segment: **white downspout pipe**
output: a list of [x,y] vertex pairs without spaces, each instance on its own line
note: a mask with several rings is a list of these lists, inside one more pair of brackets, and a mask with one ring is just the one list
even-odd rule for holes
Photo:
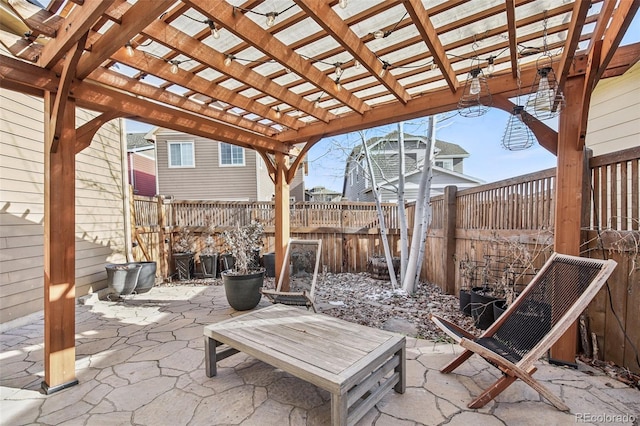
[[131,221],[129,181],[129,174],[127,173],[128,167],[127,142],[126,123],[124,119],[120,117],[120,127],[121,157],[123,202],[124,224],[125,254],[128,263],[133,261],[132,246]]

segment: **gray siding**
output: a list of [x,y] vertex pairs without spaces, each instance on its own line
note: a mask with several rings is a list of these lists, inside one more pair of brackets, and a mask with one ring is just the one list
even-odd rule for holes
[[[159,193],[166,196],[173,196],[177,199],[237,200],[258,200],[258,188],[256,182],[256,154],[249,150],[245,149],[245,165],[219,167],[219,142],[165,130],[161,130],[156,133],[156,141]],[[195,167],[191,168],[168,168],[168,141],[194,141]]]
[[[43,309],[43,265],[44,170],[43,137],[44,116],[42,99],[0,89],[0,205],[0,292],[1,296],[0,319],[2,323],[39,311]],[[124,261],[124,217],[121,172],[120,127],[117,120],[107,124],[98,132],[91,145],[76,157],[76,295],[80,296],[104,287],[106,278],[104,263]],[[78,110],[76,125],[80,126],[96,115]]]

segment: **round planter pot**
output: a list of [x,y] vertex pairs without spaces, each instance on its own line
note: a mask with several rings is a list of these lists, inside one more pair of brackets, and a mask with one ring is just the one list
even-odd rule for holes
[[139,274],[142,266],[138,264],[107,264],[106,267],[108,288],[114,293],[119,296],[122,295],[128,295],[132,293],[136,286]]
[[221,273],[222,278],[225,290],[225,295],[230,306],[234,309],[240,311],[249,310],[255,308],[260,301],[262,295],[260,289],[263,285],[265,271],[264,269],[245,275],[237,275],[230,271],[225,271]]
[[493,303],[497,300],[495,297],[487,295],[492,290],[489,288],[477,287],[472,289],[471,296],[471,316],[473,317],[476,327],[483,330],[487,329],[494,321],[493,310]]
[[471,291],[462,289],[459,292],[459,297],[460,311],[464,314],[468,316],[471,316]]
[[142,294],[150,291],[155,284],[156,274],[157,265],[155,261],[147,261],[143,262],[131,262],[127,264],[132,265],[141,265],[140,271],[134,291],[137,294]]

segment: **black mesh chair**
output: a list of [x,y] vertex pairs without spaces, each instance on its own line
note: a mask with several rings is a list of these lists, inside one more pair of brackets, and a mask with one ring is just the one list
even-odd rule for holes
[[450,373],[475,353],[479,355],[502,371],[503,375],[469,404],[468,408],[480,408],[497,396],[518,378],[525,382],[560,410],[569,411],[568,407],[556,396],[532,377],[536,369],[534,364],[567,330],[576,320],[602,287],[616,266],[616,262],[612,260],[605,261],[565,255],[553,254],[543,267],[521,294],[495,322],[478,338],[452,323],[436,316],[431,317],[436,324],[466,350],[441,370],[442,373]]
[[[276,289],[262,289],[262,294],[266,297],[273,303],[278,303],[296,306],[304,306],[308,309],[311,308],[316,312],[314,301],[315,295],[314,296],[321,256],[321,252],[322,240],[301,240],[293,239],[289,241]],[[282,291],[285,280],[289,282],[289,291]]]

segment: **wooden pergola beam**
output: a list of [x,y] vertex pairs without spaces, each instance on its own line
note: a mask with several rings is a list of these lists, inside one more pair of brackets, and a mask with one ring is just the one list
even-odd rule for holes
[[[365,68],[397,98],[401,103],[405,104],[411,97],[404,88],[390,72],[387,72],[387,65],[383,64],[340,17],[334,11],[327,3],[310,0],[297,0],[297,4],[321,27],[337,42],[345,48]],[[384,67],[385,73],[381,75]]]
[[404,0],[403,3],[413,22],[429,49],[432,55],[434,60],[446,81],[451,91],[455,93],[459,87],[459,83],[457,79],[456,74],[452,67],[445,50],[438,36],[438,34],[425,8],[420,0]]
[[361,114],[371,108],[347,90],[340,90],[337,85],[309,61],[305,59],[287,45],[280,41],[244,15],[242,11],[233,7],[223,0],[206,1],[202,0],[184,0],[192,7],[205,15],[215,11],[216,21],[238,37],[252,44],[263,53],[281,64],[285,64],[291,70],[310,83],[334,97],[353,110]]
[[[170,7],[176,0],[154,0],[153,2],[143,1],[139,1],[129,8],[123,16],[121,25],[114,25],[93,44],[89,53],[83,56],[78,66],[77,75],[79,79],[83,79],[106,60],[110,58],[112,54],[123,47],[132,38]],[[114,0],[108,0],[107,5],[108,7]],[[82,6],[82,10],[89,5]],[[103,2],[90,2],[93,4]],[[95,18],[91,23],[95,22]]]
[[89,147],[95,134],[103,125],[112,120],[123,116],[123,113],[119,111],[111,111],[100,114],[76,129],[75,153],[77,154]]
[[273,136],[276,131],[272,128],[254,121],[246,119],[238,115],[227,114],[215,108],[193,101],[188,98],[137,80],[107,69],[100,67],[90,74],[86,80],[95,81],[120,90],[123,90],[142,97],[155,100],[159,102],[205,116],[209,118],[251,131],[269,136]]
[[8,4],[10,7],[16,14],[30,29],[34,33],[41,34],[47,37],[54,38],[63,22],[64,22],[64,19],[45,9],[40,8],[34,4],[30,3],[25,0],[8,0]]
[[175,84],[216,99],[268,119],[292,129],[298,129],[301,125],[300,121],[283,113],[279,118],[275,110],[224,87],[213,83],[197,75],[181,70],[176,74],[170,73],[170,66],[162,60],[136,50],[133,57],[129,57],[125,51],[122,49],[111,56],[118,62]]
[[250,68],[246,67],[235,61],[225,65],[225,56],[219,52],[173,27],[160,21],[155,21],[144,29],[143,33],[152,39],[166,46],[179,51],[185,55],[218,70],[226,75],[261,91],[266,94],[325,122],[335,118],[335,116],[322,108],[316,108],[313,103],[273,82],[254,71]]
[[57,151],[63,127],[63,117],[66,107],[72,81],[75,76],[75,70],[78,62],[83,51],[87,35],[82,36],[67,54],[67,58],[64,62],[62,72],[59,79],[59,87],[55,94],[55,100],[52,108],[50,112],[49,123],[51,129],[47,134],[51,139],[44,142],[54,154]]
[[570,70],[573,58],[581,36],[581,29],[584,25],[591,2],[587,1],[576,1],[573,8],[568,33],[565,42],[562,56],[557,70],[558,80],[558,90],[562,91]]
[[637,12],[640,5],[640,1],[621,1],[614,13],[610,23],[605,32],[602,46],[602,50],[600,58],[600,64],[597,71],[597,74],[594,80],[594,86],[599,81],[615,54],[620,43]]
[[517,47],[518,45],[516,28],[517,28],[515,12],[515,0],[506,0],[505,5],[506,9],[508,33],[509,45],[509,50],[511,65],[511,69],[513,78],[517,78],[518,68],[518,52]]
[[[352,114],[326,124],[312,123],[296,131],[291,130],[283,132],[275,136],[279,140],[291,143],[302,143],[317,136],[324,137],[334,136],[361,129],[374,127],[378,126],[454,110],[457,108],[459,97],[447,88],[414,98],[405,105],[390,104],[380,106],[360,116]],[[495,74],[489,81],[490,91],[494,95],[517,90],[518,86],[517,81],[509,73]],[[521,78],[525,81],[532,81],[535,76],[536,69],[534,65],[521,69]]]
[[[51,39],[43,48],[42,53],[38,61],[38,65],[45,68],[51,68],[68,52],[71,47],[87,34],[97,19],[101,17],[105,10],[110,7],[114,0],[105,0],[103,1],[94,1],[82,6],[77,7],[68,19],[65,19],[58,31],[55,38]],[[82,78],[79,67],[77,75]]]

